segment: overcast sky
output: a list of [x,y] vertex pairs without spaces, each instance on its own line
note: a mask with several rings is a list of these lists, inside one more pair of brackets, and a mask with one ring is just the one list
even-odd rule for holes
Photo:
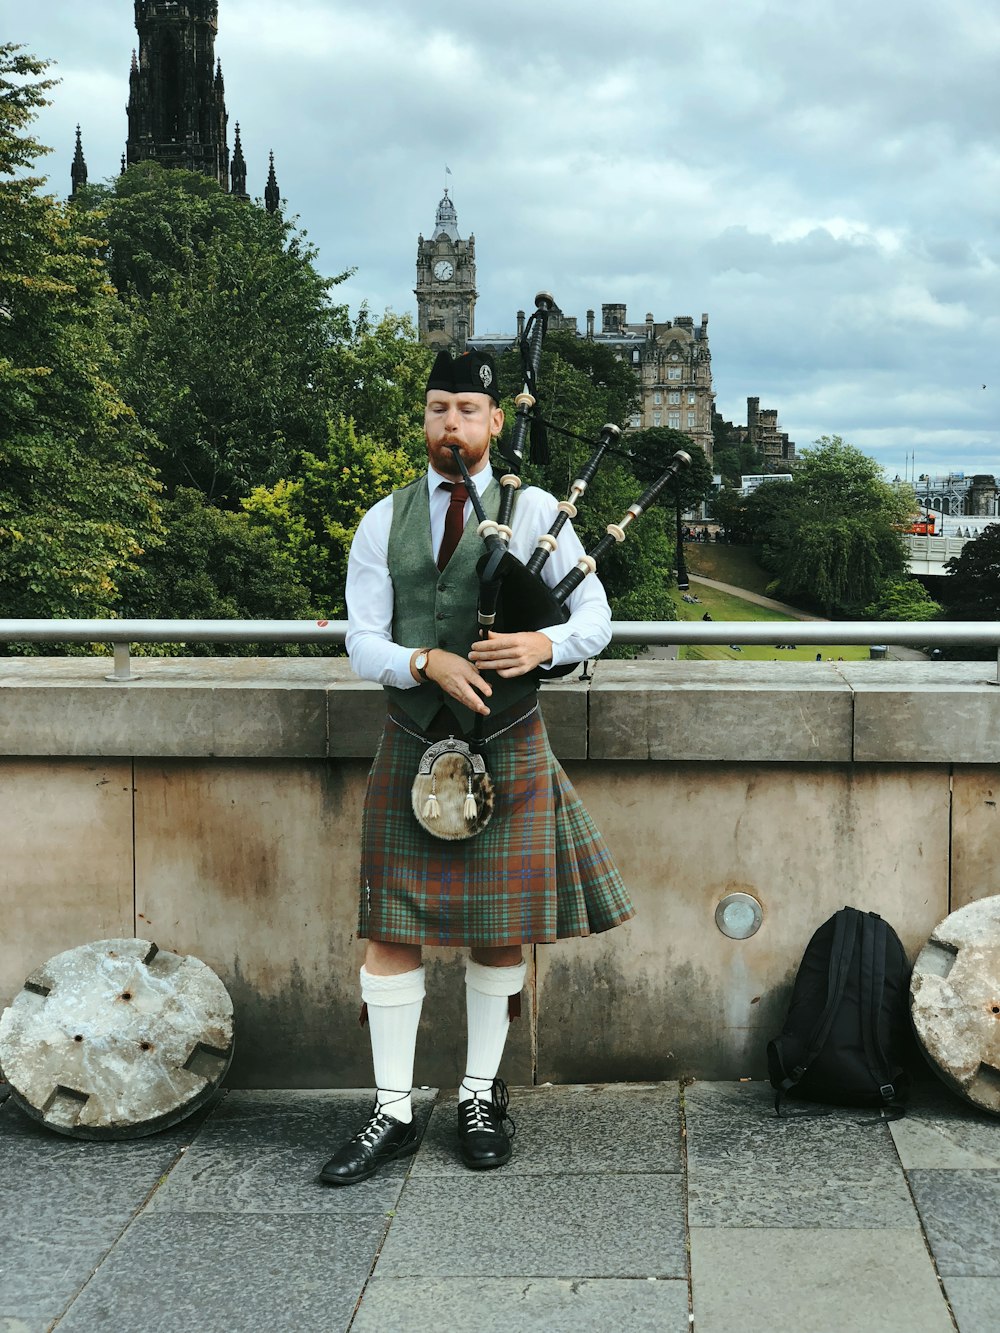
[[[272,148],[282,194],[319,250],[322,271],[358,270],[339,291],[351,304],[414,313],[416,236],[430,234],[444,184],[451,188],[462,237],[475,233],[478,269],[477,334],[506,331],[542,287],[583,324],[586,309],[624,301],[631,321],[708,313],[717,407],[731,421],[746,422],[746,396],[757,395],[801,448],[823,434],[839,434],[877,458],[891,476],[919,472],[1000,472],[1000,5],[985,0],[703,0],[697,5],[635,0],[618,12],[578,0],[509,0],[490,6],[407,0],[221,0],[218,38],[231,126],[240,120],[250,193],[261,195]],[[81,121],[91,181],[115,174],[124,147],[129,60],[136,38],[130,0],[7,0],[4,36],[55,62],[62,82],[37,125],[38,136],[56,150],[43,162],[55,192],[67,193],[75,123]]]

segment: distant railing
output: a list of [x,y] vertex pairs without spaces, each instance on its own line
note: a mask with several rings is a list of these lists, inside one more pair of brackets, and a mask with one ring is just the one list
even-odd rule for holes
[[935,536],[912,534],[904,534],[904,540],[908,549],[909,560],[943,565],[948,559],[959,556],[967,542],[973,539],[959,536]]
[[[647,646],[712,645],[778,645],[793,640],[798,645],[893,645],[928,648],[950,645],[970,645],[1000,648],[1000,622],[794,621],[618,621],[612,622],[612,642]],[[319,643],[334,646],[344,645],[347,621],[254,620],[28,619],[0,619],[0,641],[100,644],[113,647],[114,669],[107,679],[115,681],[130,680],[130,644],[137,643],[223,642],[228,643]],[[1000,679],[1000,654],[998,650],[998,683]]]

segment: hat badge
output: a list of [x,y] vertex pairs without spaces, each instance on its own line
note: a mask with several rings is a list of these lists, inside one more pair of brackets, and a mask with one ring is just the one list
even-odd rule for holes
[[488,389],[493,380],[493,375],[489,366],[485,364],[480,366],[479,373],[483,386]]

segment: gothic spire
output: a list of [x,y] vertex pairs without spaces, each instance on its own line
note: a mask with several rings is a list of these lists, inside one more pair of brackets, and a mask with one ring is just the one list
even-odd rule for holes
[[71,167],[71,180],[72,184],[71,197],[75,197],[80,189],[86,185],[88,173],[82,147],[81,129],[79,123],[76,127],[76,136],[75,151]]
[[277,212],[281,198],[275,172],[273,150],[269,155],[270,162],[268,176],[264,195],[265,205],[268,212],[273,213]]
[[237,121],[235,127],[235,133],[234,146],[231,164],[231,194],[243,199],[249,199],[246,188],[246,178],[247,170],[242,148],[239,122]]

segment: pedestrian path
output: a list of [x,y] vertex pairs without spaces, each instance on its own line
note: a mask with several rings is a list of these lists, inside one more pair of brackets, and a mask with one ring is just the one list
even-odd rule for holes
[[468,1173],[456,1159],[454,1096],[428,1090],[416,1095],[424,1136],[417,1155],[348,1190],[324,1188],[315,1179],[322,1160],[367,1117],[371,1094],[358,1091],[230,1091],[209,1111],[159,1135],[129,1143],[85,1143],[50,1134],[8,1104],[0,1106],[0,1329],[5,1333],[190,1333],[311,1333],[439,1333],[443,1327],[473,1328],[479,1333],[643,1332],[754,1333],[786,1328],[802,1333],[995,1333],[1000,1326],[1000,1119],[977,1112],[936,1084],[919,1091],[909,1117],[891,1125],[850,1109],[777,1121],[765,1083],[667,1083],[513,1089],[514,1160],[499,1172]]

